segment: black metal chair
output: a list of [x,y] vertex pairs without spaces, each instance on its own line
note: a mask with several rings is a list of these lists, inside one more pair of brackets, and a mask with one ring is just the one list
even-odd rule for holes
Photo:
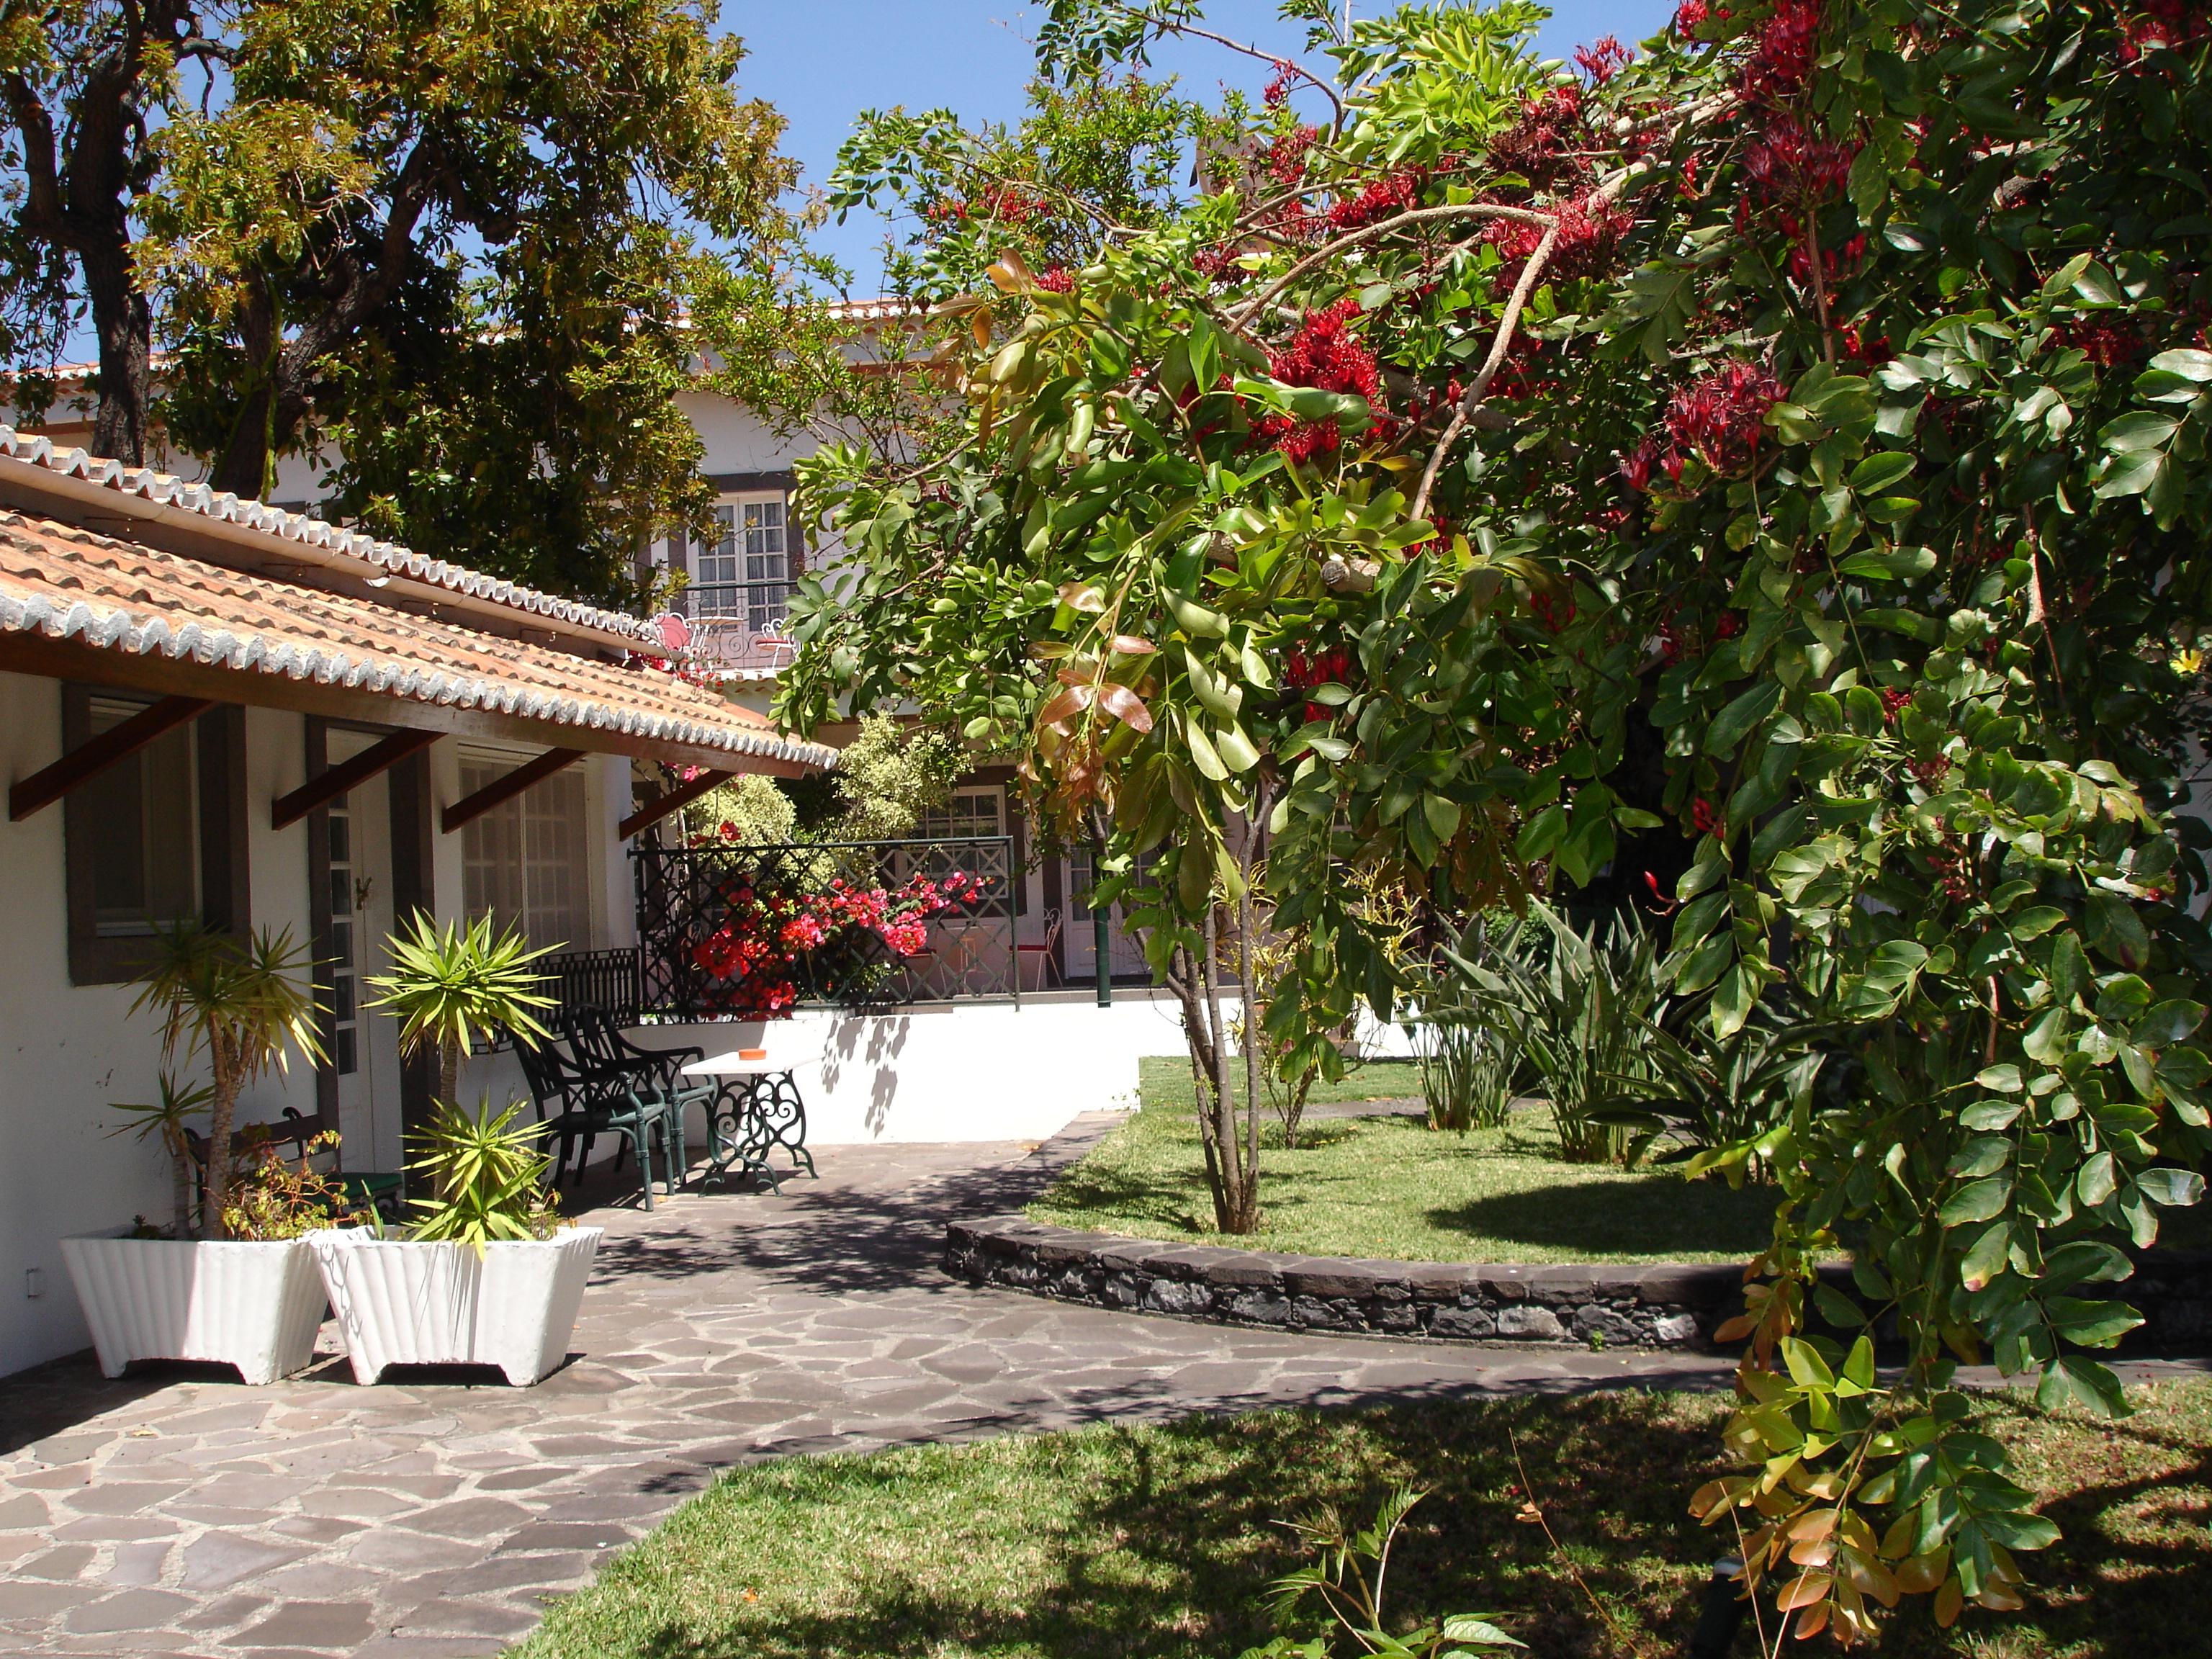
[[666,1049],[646,1048],[625,1037],[616,1018],[602,1010],[587,1008],[565,1012],[557,1023],[573,1053],[598,1073],[623,1076],[628,1088],[646,1105],[657,1102],[666,1114],[676,1158],[678,1182],[689,1171],[686,1115],[690,1105],[711,1103],[718,1087],[713,1079],[685,1078],[684,1066],[704,1058],[704,1050],[696,1046]]
[[592,1064],[588,1058],[563,1054],[555,1042],[516,1036],[516,1049],[539,1121],[561,1141],[551,1174],[556,1189],[579,1139],[583,1143],[576,1160],[574,1182],[580,1182],[597,1136],[604,1133],[619,1136],[625,1152],[635,1150],[643,1179],[643,1203],[648,1212],[654,1208],[653,1148],[658,1138],[671,1194],[677,1185],[676,1149],[671,1136],[668,1111],[659,1100],[644,1098],[629,1085],[633,1073],[605,1071]]

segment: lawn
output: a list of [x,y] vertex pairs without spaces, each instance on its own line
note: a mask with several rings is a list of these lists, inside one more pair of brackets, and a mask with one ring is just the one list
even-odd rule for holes
[[[1428,1487],[1392,1577],[1405,1622],[1446,1611],[1497,1610],[1542,1659],[1674,1659],[1686,1639],[1705,1565],[1726,1546],[1683,1514],[1686,1495],[1712,1466],[1722,1398],[1628,1393],[1410,1406],[1357,1412],[1288,1412],[1134,1428],[1109,1427],[857,1456],[792,1459],[733,1472],[609,1565],[592,1587],[556,1605],[517,1659],[800,1659],[800,1656],[1047,1656],[1229,1659],[1268,1635],[1267,1581],[1297,1564],[1278,1522],[1334,1501],[1360,1519],[1400,1480]],[[1898,1615],[1880,1651],[1889,1659],[2147,1659],[2202,1652],[2212,1620],[2212,1382],[2189,1380],[2135,1390],[2138,1415],[2115,1425],[2039,1412],[2010,1396],[1989,1401],[1985,1415],[2067,1534],[2060,1547],[2027,1559],[2034,1585],[2028,1610],[2008,1619],[1972,1612],[1954,1632],[1937,1632],[1921,1604]],[[1525,1496],[1540,1504],[1577,1573],[1621,1627],[1609,1633],[1535,1526],[1515,1518]]]
[[[1455,1261],[1577,1262],[1746,1260],[1768,1241],[1775,1198],[1772,1189],[1731,1190],[1721,1181],[1686,1181],[1668,1171],[1564,1163],[1550,1156],[1549,1114],[1540,1105],[1518,1109],[1508,1127],[1457,1136],[1401,1116],[1309,1120],[1299,1151],[1285,1151],[1273,1125],[1262,1160],[1262,1232],[1246,1242],[1253,1248],[1310,1254]],[[1188,1070],[1182,1060],[1146,1060],[1141,1086],[1146,1107],[1067,1172],[1028,1212],[1035,1218],[1057,1224],[1170,1241],[1213,1235]],[[1370,1062],[1338,1085],[1316,1090],[1316,1103],[1419,1096],[1418,1068],[1411,1062]]]

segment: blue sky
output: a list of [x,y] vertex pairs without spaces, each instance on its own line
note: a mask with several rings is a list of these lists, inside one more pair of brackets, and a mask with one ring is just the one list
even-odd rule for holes
[[[1028,41],[1039,12],[1017,0],[725,0],[722,25],[745,40],[750,55],[740,76],[744,91],[775,103],[790,122],[784,149],[803,164],[806,181],[821,184],[860,111],[902,105],[913,111],[948,106],[969,120],[1016,118],[1031,63]],[[1577,46],[1610,33],[1631,43],[1656,33],[1672,9],[1671,0],[1563,0],[1539,40],[1547,54],[1564,58]],[[1160,51],[1155,65],[1181,76],[1186,87],[1200,93],[1225,82],[1256,89],[1268,77],[1265,66],[1204,43],[1191,42]],[[1279,23],[1273,0],[1216,0],[1206,8],[1208,25],[1223,34],[1264,45],[1297,44],[1301,31]],[[856,216],[842,227],[833,222],[820,234],[820,245],[855,271],[854,292],[872,293],[879,274],[883,224]],[[1356,15],[1380,12],[1384,5],[1355,1]]]

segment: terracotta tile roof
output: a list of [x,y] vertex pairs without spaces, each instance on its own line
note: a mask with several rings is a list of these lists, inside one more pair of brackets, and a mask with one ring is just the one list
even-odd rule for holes
[[395,576],[538,618],[629,641],[657,641],[649,623],[638,618],[553,595],[449,562],[429,559],[402,545],[194,483],[149,468],[132,468],[77,448],[58,448],[46,437],[0,424],[0,456],[65,477],[76,478],[154,503],[265,534],[298,549],[358,563],[362,577]]
[[609,730],[654,743],[826,767],[836,765],[836,750],[778,734],[769,721],[705,688],[658,670],[626,667],[353,597],[99,535],[48,518],[0,510],[0,632],[34,633],[119,652],[186,659],[242,672],[290,677],[416,702],[495,712],[556,726]]

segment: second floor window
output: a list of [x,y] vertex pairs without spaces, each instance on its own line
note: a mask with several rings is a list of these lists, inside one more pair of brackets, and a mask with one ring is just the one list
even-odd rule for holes
[[713,544],[696,544],[690,550],[689,610],[693,617],[740,620],[751,633],[769,632],[782,625],[793,583],[784,499],[779,495],[727,502],[715,509],[720,534]]

